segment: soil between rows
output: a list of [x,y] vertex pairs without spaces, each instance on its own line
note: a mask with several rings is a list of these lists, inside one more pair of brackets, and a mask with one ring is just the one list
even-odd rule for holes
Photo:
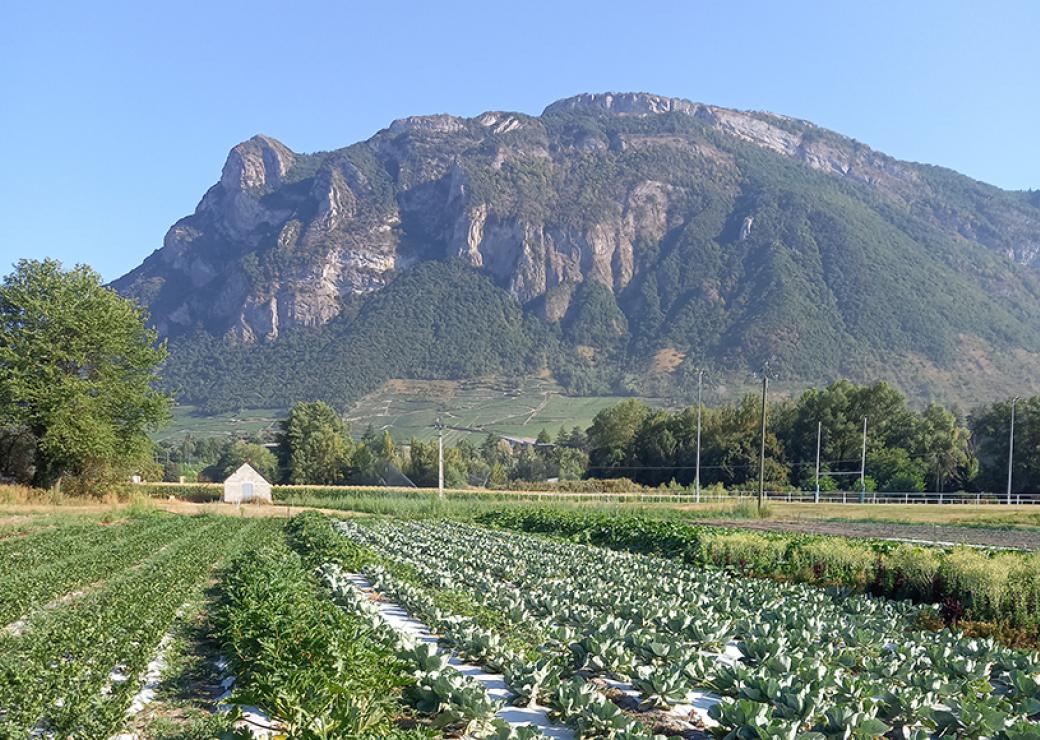
[[711,519],[707,520],[692,520],[693,524],[763,531],[791,532],[859,538],[912,540],[933,543],[952,543],[988,547],[1011,548],[1026,550],[1040,550],[1040,530],[1026,530],[922,524],[902,524],[871,522],[781,521]]

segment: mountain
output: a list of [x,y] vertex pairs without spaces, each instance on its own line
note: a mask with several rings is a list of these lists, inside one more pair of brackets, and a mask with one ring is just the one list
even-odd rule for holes
[[392,377],[454,377],[551,372],[572,391],[684,393],[696,368],[708,367],[719,381],[762,369],[807,385],[841,377],[891,380],[916,397],[978,402],[1013,389],[1039,390],[1040,348],[1040,193],[1004,191],[942,168],[903,162],[811,123],[769,113],[739,111],[643,93],[580,95],[553,103],[539,116],[493,111],[471,119],[438,114],[400,119],[366,141],[330,152],[299,155],[271,137],[257,136],[232,148],[219,181],[204,195],[195,212],[173,225],[160,248],[113,287],[143,303],[174,350],[167,377],[184,399],[215,409],[280,405],[299,398],[322,397],[341,405]]

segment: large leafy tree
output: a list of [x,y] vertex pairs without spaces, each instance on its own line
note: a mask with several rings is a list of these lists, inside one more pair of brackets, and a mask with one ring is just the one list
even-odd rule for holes
[[[1011,401],[1007,400],[978,409],[972,414],[971,423],[974,445],[979,467],[976,485],[985,491],[1005,492],[1007,481]],[[1019,400],[1016,406],[1012,492],[1030,492],[1040,490],[1040,395]]]
[[587,432],[589,452],[589,473],[594,477],[626,476],[630,471],[625,466],[631,466],[629,458],[633,441],[650,411],[647,405],[635,399],[629,399],[597,413]]
[[86,489],[100,481],[115,479],[138,469],[150,455],[152,445],[145,432],[168,418],[170,399],[154,388],[156,366],[166,358],[166,348],[146,324],[147,316],[141,307],[104,286],[100,275],[85,265],[66,271],[59,261],[21,260],[0,285],[0,426],[27,434],[33,448],[33,484],[41,486],[54,485],[69,477]]
[[345,424],[328,404],[320,402],[298,403],[291,409],[288,417],[282,424],[282,430],[279,436],[279,453],[287,481],[294,484],[335,484],[344,481],[351,463],[352,445]]
[[217,463],[223,478],[227,478],[244,464],[248,464],[269,481],[275,480],[278,470],[278,462],[274,453],[262,444],[239,440],[230,444],[224,451]]

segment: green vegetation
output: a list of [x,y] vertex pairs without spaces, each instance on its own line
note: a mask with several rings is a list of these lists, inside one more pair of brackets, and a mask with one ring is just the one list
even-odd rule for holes
[[[447,427],[444,431],[445,440],[450,444],[466,439],[477,444],[489,433],[504,436],[534,438],[543,428],[554,432],[562,427],[588,427],[596,413],[623,400],[623,396],[569,396],[559,384],[549,379],[535,378],[508,379],[508,378],[467,381],[391,381],[347,408],[343,413],[356,435],[370,425],[379,430],[388,429],[399,441],[414,438],[425,441],[437,435],[435,424],[439,416]],[[648,403],[660,405],[661,401],[647,399]]]
[[343,422],[331,407],[321,401],[313,403],[299,403],[292,408],[287,419],[282,423],[279,438],[279,454],[286,482],[293,484],[334,484],[346,479],[353,450]]
[[895,598],[941,604],[944,618],[952,624],[967,620],[972,630],[1035,645],[1040,639],[1040,556],[992,553],[964,548],[944,550],[793,534],[754,534],[635,516],[515,508],[478,516],[481,523],[523,531],[563,536],[573,540],[637,553],[661,555],[695,565],[721,567],[745,574],[823,585],[835,585]]
[[[92,525],[109,536],[98,539],[80,525],[61,527],[31,537],[38,545],[45,541],[65,543],[65,560],[59,554],[39,563],[34,571],[40,583],[32,586],[35,602],[27,604],[25,585],[20,569],[3,576],[3,592],[17,595],[18,610],[8,610],[8,616],[24,609],[21,621],[0,633],[0,736],[25,737],[37,732],[63,737],[109,737],[123,726],[125,713],[140,686],[138,679],[182,605],[196,598],[213,566],[265,529],[266,524],[227,518],[188,519],[162,516],[111,527]],[[82,587],[96,577],[105,579],[95,586]]]
[[200,413],[195,407],[184,405],[173,406],[171,422],[152,433],[152,438],[158,442],[181,439],[187,434],[195,438],[214,437],[242,438],[274,432],[277,422],[285,417],[285,409],[254,409],[231,413],[211,414]]
[[224,601],[215,618],[217,633],[226,647],[240,687],[235,693],[234,701],[256,706],[266,712],[290,737],[312,739],[338,737],[423,737],[421,733],[399,731],[393,723],[401,710],[398,701],[400,689],[406,683],[404,671],[390,652],[373,640],[371,626],[339,609],[322,593],[301,556],[276,539],[253,548],[229,564],[221,583]]
[[[794,487],[811,491],[815,482],[815,460],[818,426],[822,422],[821,487],[824,491],[839,485],[850,490],[860,483],[847,475],[860,469],[863,420],[868,419],[866,462],[870,488],[885,491],[959,490],[972,486],[978,467],[971,451],[969,430],[958,425],[955,415],[935,403],[918,412],[907,407],[905,398],[884,382],[862,387],[841,380],[822,389],[811,389],[796,399],[773,402],[767,411],[766,480],[772,490]],[[686,409],[673,413],[656,410],[632,399],[598,413],[588,431],[589,476],[603,478],[628,477],[639,483],[653,486],[671,482],[687,488],[695,481],[696,409]],[[750,393],[739,404],[705,409],[702,424],[701,484],[740,488],[758,483],[761,402]],[[846,476],[834,483],[838,473]]]
[[56,260],[22,260],[0,286],[0,450],[0,475],[45,488],[66,479],[85,491],[99,482],[125,479],[151,459],[151,444],[145,432],[167,418],[169,399],[154,389],[155,367],[166,357],[165,345],[157,345],[157,333],[146,327],[147,315],[134,303],[103,286],[100,275],[84,266],[66,272]]
[[367,299],[356,316],[342,317],[318,329],[291,331],[274,343],[228,347],[221,341],[201,335],[173,343],[163,382],[184,403],[195,404],[210,412],[262,407],[289,407],[299,400],[322,400],[341,408],[391,378],[460,377],[534,373],[543,366],[552,346],[550,330],[523,312],[517,301],[483,276],[456,263],[423,263],[405,271],[388,287]]
[[189,519],[163,516],[135,517],[127,523],[109,526],[87,525],[81,528],[69,527],[48,531],[26,543],[12,540],[13,546],[1,555],[0,571],[5,597],[0,607],[0,625],[9,623],[27,615],[32,608],[47,604],[52,600],[126,569],[128,563],[136,563],[155,550],[155,543],[169,541],[190,530],[193,524]]
[[[1004,402],[975,410],[964,427],[955,414],[934,402],[921,410],[911,409],[902,395],[883,382],[864,387],[841,380],[795,397],[771,402],[767,410],[765,475],[770,491],[814,489],[817,433],[821,431],[820,491],[858,489],[864,423],[867,419],[865,490],[911,494],[926,491],[992,491],[1004,487],[1010,405]],[[598,411],[587,430],[561,427],[554,437],[545,428],[533,439],[507,441],[489,433],[478,446],[463,437],[455,445],[445,444],[445,483],[448,488],[535,489],[566,492],[631,491],[659,488],[690,491],[695,487],[697,451],[697,409],[665,411],[632,398]],[[164,442],[157,455],[167,481],[186,474],[220,480],[247,460],[271,480],[300,485],[377,485],[433,487],[438,483],[437,440],[412,438],[400,447],[390,432],[369,426],[355,443],[342,419],[324,402],[296,404],[276,438],[280,467],[269,449],[256,443],[193,439]],[[758,487],[761,399],[749,393],[739,403],[705,408],[702,416],[700,485],[713,494]],[[1024,453],[1040,444],[1040,397],[1025,400],[1019,409],[1013,493],[1040,488],[1040,458]]]
[[[287,224],[303,229],[314,216],[308,188],[339,171],[349,172],[360,222],[382,222],[390,213],[400,217],[400,250],[419,259],[372,296],[345,298],[342,314],[325,327],[287,332],[276,342],[245,346],[223,343],[224,319],[198,317],[208,332],[176,336],[166,382],[181,400],[214,412],[323,400],[342,410],[391,378],[454,379],[533,376],[548,369],[569,393],[583,395],[630,394],[690,399],[697,370],[707,368],[720,386],[742,380],[767,363],[787,381],[803,384],[848,377],[860,382],[884,377],[918,400],[990,401],[1021,383],[1033,389],[1040,360],[1040,278],[1006,259],[1022,228],[1040,217],[1032,198],[1002,191],[939,168],[894,162],[893,181],[836,176],[742,140],[691,114],[627,116],[587,108],[550,111],[512,131],[498,133],[472,120],[449,132],[392,133],[394,156],[378,158],[366,144],[302,157],[279,191],[265,195],[265,202],[293,213]],[[580,258],[581,281],[546,286],[546,292],[521,306],[506,289],[531,278],[516,272],[544,267],[490,263],[483,273],[444,259],[446,228],[481,207],[489,209],[489,223],[545,236],[544,244],[567,250],[625,218],[634,228],[631,279],[608,286]],[[242,260],[246,274],[260,292],[289,270],[324,258],[297,243],[280,244],[274,232]],[[165,316],[184,304],[184,279],[154,275],[148,265],[119,283]],[[801,137],[807,146],[824,141],[854,161],[884,162],[883,156],[835,134],[783,118],[768,121]],[[442,162],[452,161],[466,197],[441,201]],[[197,215],[200,245],[221,239],[212,223]],[[658,351],[675,352],[676,367],[658,368],[651,361]],[[559,321],[545,321],[548,306],[567,306]],[[655,222],[657,208],[667,209],[667,230]],[[987,373],[975,372],[980,355],[991,361]]]
[[[920,626],[933,618],[934,608],[865,597],[852,591],[748,578],[719,569],[691,567],[681,562],[453,523],[381,521],[366,527],[349,521],[337,525],[347,537],[415,574],[407,583],[377,563],[364,569],[376,592],[431,623],[452,651],[503,675],[520,702],[550,706],[554,717],[575,729],[578,737],[649,738],[653,730],[674,736],[677,730],[655,711],[692,703],[695,717],[716,721],[710,732],[718,738],[966,736],[1008,740],[1032,736],[1040,713],[1037,656],[944,630],[926,631]],[[430,591],[446,587],[460,590],[489,609],[509,613],[511,624],[504,630],[479,626],[434,604]],[[366,594],[335,570],[324,574],[339,602],[358,615],[368,614]],[[519,628],[536,636],[525,653],[516,653],[504,640]],[[631,684],[639,700],[632,703],[603,685],[610,680]],[[429,669],[436,654],[410,652]]]

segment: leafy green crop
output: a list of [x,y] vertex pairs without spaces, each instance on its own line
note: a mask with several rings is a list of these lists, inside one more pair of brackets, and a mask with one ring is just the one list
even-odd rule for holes
[[[599,680],[618,682],[640,694],[640,710],[681,706],[697,691],[715,692],[712,732],[723,738],[825,738],[924,737],[930,734],[1002,738],[1019,737],[1039,720],[1040,656],[1004,648],[990,640],[968,639],[947,631],[928,633],[916,629],[919,607],[839,590],[739,577],[720,569],[701,569],[676,561],[447,522],[383,522],[363,526],[347,521],[335,525],[350,539],[418,573],[421,586],[402,582],[379,564],[364,570],[376,589],[443,632],[450,647],[488,666],[504,666],[507,680],[522,703],[543,695],[562,720],[586,737],[645,736],[646,730],[604,696]],[[526,632],[543,635],[534,660],[506,655],[492,630],[476,629],[465,619],[442,612],[424,591],[433,587],[462,589],[488,608],[512,611]],[[539,675],[553,676],[554,690],[538,689]]]

